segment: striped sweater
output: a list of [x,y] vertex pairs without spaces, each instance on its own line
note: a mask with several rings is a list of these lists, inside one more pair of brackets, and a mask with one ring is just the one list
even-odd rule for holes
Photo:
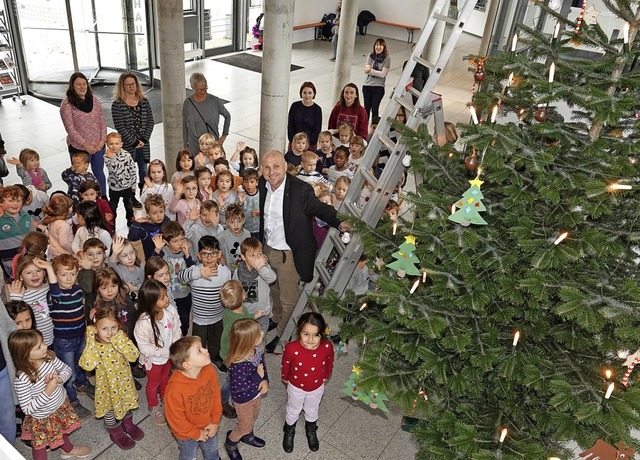
[[10,293],[10,300],[21,300],[27,303],[32,309],[34,313],[36,321],[36,329],[42,333],[44,339],[44,343],[49,347],[53,342],[54,337],[53,330],[53,323],[50,314],[48,301],[49,285],[45,283],[44,287],[37,289],[28,289],[21,293]]
[[90,113],[86,113],[75,107],[66,99],[62,101],[60,108],[60,112],[64,127],[68,135],[66,139],[68,145],[72,146],[78,150],[85,150],[84,144],[88,144],[95,146],[106,143],[107,128],[103,110],[98,99],[94,95],[93,100],[93,108]]
[[64,339],[68,339],[82,337],[85,332],[85,321],[82,290],[78,284],[74,284],[71,288],[62,290],[58,283],[50,283],[50,314],[53,324],[55,338]]
[[200,264],[181,270],[177,275],[178,282],[189,283],[191,287],[192,299],[192,305],[193,323],[200,325],[209,325],[214,324],[222,320],[222,314],[224,309],[221,303],[220,294],[220,289],[225,282],[231,279],[231,271],[225,266],[218,264],[217,269],[217,275],[210,278],[202,278],[199,271],[204,267]]
[[64,402],[67,397],[63,384],[59,384],[51,395],[47,396],[44,392],[45,386],[45,377],[50,374],[55,374],[62,378],[63,382],[69,379],[72,373],[70,368],[56,357],[48,362],[43,362],[38,370],[39,377],[35,383],[31,383],[26,374],[19,372],[15,379],[15,387],[20,407],[24,413],[38,419],[43,419],[48,417],[54,413]]

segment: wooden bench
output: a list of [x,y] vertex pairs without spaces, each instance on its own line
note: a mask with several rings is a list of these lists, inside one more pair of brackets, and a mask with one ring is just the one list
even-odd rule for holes
[[304,24],[294,26],[293,29],[294,31],[307,29],[310,28],[314,28],[314,37],[317,41],[318,38],[322,36],[322,27],[326,25],[326,23],[324,22],[316,22],[312,23]]
[[[377,20],[371,21],[374,23],[401,28],[405,28],[408,34],[408,38],[407,42],[412,44],[415,31],[420,29],[420,27],[402,24],[387,21]],[[365,36],[367,32],[367,25],[364,28]]]

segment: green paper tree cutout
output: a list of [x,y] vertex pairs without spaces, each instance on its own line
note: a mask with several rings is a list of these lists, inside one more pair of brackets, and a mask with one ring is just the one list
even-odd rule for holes
[[399,246],[399,250],[391,255],[397,260],[386,265],[388,268],[396,270],[398,272],[398,276],[402,277],[408,275],[418,276],[422,274],[415,265],[420,263],[419,259],[412,253],[416,250],[415,241],[415,237],[411,235],[404,237],[406,241]]
[[345,383],[341,393],[351,397],[354,400],[359,400],[368,405],[374,409],[379,409],[385,412],[390,412],[384,401],[388,401],[388,397],[383,393],[377,390],[373,390],[367,391],[361,387],[357,381],[360,373],[360,369],[358,366],[354,366],[349,378]]
[[479,213],[487,210],[482,201],[484,197],[480,189],[480,187],[483,182],[477,178],[470,181],[471,187],[465,192],[460,200],[455,203],[455,207],[459,209],[447,218],[450,220],[464,226],[469,226],[470,224],[481,225],[487,225],[487,222],[483,219]]

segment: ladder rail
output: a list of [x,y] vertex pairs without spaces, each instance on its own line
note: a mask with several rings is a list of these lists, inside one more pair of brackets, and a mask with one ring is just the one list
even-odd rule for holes
[[[401,105],[410,109],[405,126],[416,131],[419,124],[427,122],[430,117],[434,118],[436,141],[440,146],[445,141],[442,96],[432,92],[460,37],[478,0],[468,0],[460,10],[457,20],[441,15],[451,0],[437,0],[430,12],[422,32],[410,57],[391,95],[376,131],[367,147],[339,211],[358,218],[370,227],[375,227],[382,215],[390,197],[404,172],[402,162],[407,148],[401,138],[395,143],[388,137],[392,127],[392,121]],[[298,320],[319,283],[341,295],[346,289],[360,257],[364,251],[364,244],[360,234],[354,232],[349,243],[343,245],[337,229],[331,228],[316,256],[314,275],[311,281],[305,284],[276,349],[280,352],[283,343],[293,338]],[[438,21],[443,21],[453,27],[435,63],[431,64],[420,56]],[[417,63],[430,68],[430,74],[421,91],[406,88]],[[389,150],[389,158],[379,178],[375,179],[369,171],[382,147]],[[368,201],[361,210],[357,203],[366,181],[373,187]],[[339,256],[334,272],[330,276],[326,263],[335,252]],[[412,96],[417,96],[417,101],[413,103]]]

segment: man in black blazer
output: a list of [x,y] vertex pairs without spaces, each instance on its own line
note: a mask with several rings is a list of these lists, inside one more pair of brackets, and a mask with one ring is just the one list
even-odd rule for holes
[[337,211],[331,206],[318,201],[310,184],[286,173],[287,166],[282,153],[277,151],[270,151],[263,158],[261,163],[263,174],[259,181],[260,203],[260,235],[271,266],[277,275],[277,280],[271,285],[271,291],[273,322],[277,323],[277,336],[267,346],[267,352],[273,352],[296,304],[299,294],[299,281],[309,282],[313,278],[314,264],[317,248],[312,228],[312,217],[317,217],[334,227],[346,231],[349,226],[337,218]]

